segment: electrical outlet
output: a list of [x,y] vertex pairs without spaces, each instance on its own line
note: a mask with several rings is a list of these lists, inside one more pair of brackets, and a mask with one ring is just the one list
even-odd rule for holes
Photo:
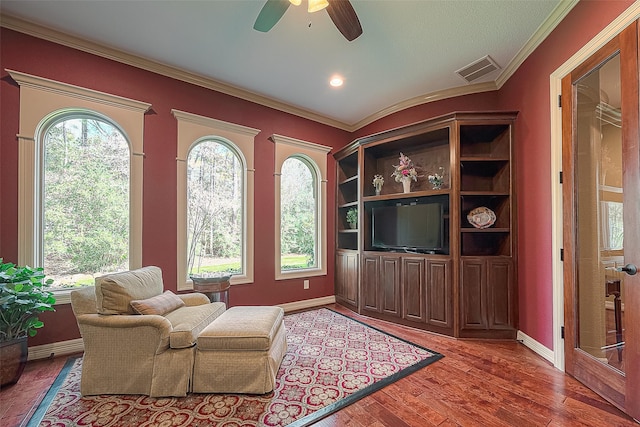
[[309,280],[304,280],[304,285],[303,285],[305,290],[308,289],[309,289]]

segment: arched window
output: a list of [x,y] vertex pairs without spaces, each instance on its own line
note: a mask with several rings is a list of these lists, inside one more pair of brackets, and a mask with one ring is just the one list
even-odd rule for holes
[[[11,76],[20,86],[20,101],[18,145],[18,259],[16,264],[43,267],[55,276],[66,277],[73,271],[96,274],[103,273],[102,268],[109,270],[138,268],[142,266],[142,196],[144,115],[151,105],[146,103],[55,81],[7,69]],[[112,226],[120,231],[120,241],[116,244],[111,229],[98,232],[93,222],[89,228],[86,223],[72,224],[69,218],[83,218],[94,213],[101,223],[100,228],[113,220]],[[56,304],[70,303],[69,288],[57,288]],[[83,276],[64,283],[93,284],[92,277]],[[102,248],[99,257],[94,245],[118,245],[118,250]],[[99,200],[94,197],[98,191],[107,192],[112,199]],[[65,191],[65,186],[74,190],[69,195]],[[127,247],[123,254],[121,248],[125,243]],[[102,202],[113,201],[111,206]],[[96,174],[104,174],[97,179]]]
[[287,271],[314,268],[318,265],[317,247],[318,237],[318,226],[317,173],[309,161],[300,157],[291,157],[284,161],[281,171],[281,180],[280,203],[281,208],[280,235],[280,267],[282,271]]
[[110,122],[94,114],[84,113],[64,114],[49,121],[42,135],[42,170],[40,183],[42,203],[42,244],[40,248],[45,274],[54,281],[54,288],[66,288],[94,284],[95,275],[127,270],[129,266],[130,166],[130,150],[128,142],[120,130]]
[[310,277],[327,274],[327,210],[326,193],[327,156],[331,147],[275,134],[269,138],[275,145],[275,215],[276,225],[275,260],[276,280]]
[[221,140],[209,139],[197,143],[190,150],[187,161],[187,268],[188,274],[203,274],[219,272],[227,272],[235,275],[244,274],[244,249],[243,228],[244,208],[243,204],[244,170],[241,159],[232,147]]
[[217,271],[232,272],[231,284],[253,283],[254,229],[254,139],[259,130],[178,110],[171,110],[178,123],[177,153],[177,290],[192,290],[191,274],[204,274]]

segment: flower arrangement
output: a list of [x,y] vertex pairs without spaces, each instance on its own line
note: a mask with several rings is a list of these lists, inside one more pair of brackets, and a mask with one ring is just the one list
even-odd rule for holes
[[428,175],[428,179],[429,183],[433,186],[433,189],[440,189],[442,186],[444,182],[444,169],[445,168],[441,167],[439,169],[441,173],[435,173],[431,175]]
[[417,181],[418,175],[415,167],[411,159],[400,152],[399,161],[399,165],[394,165],[395,169],[391,176],[394,177],[396,182],[402,182],[406,180],[410,180]]
[[377,174],[375,175],[374,175],[372,183],[375,188],[375,190],[377,194],[380,193],[382,186],[384,183],[384,179],[382,175]]

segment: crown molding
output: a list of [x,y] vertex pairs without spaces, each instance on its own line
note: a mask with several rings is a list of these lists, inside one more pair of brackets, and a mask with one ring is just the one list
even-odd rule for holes
[[375,121],[397,112],[416,106],[445,99],[478,93],[493,91],[497,90],[496,82],[490,81],[491,82],[478,83],[436,91],[426,94],[420,95],[393,105],[365,118],[353,125],[353,131],[357,130]]
[[0,18],[0,26],[19,32],[95,55],[158,74],[229,95],[248,101],[314,121],[343,130],[351,131],[348,124],[265,96],[194,73],[190,72],[139,56],[130,54],[108,46],[77,37],[9,15],[3,14]]
[[540,26],[534,34],[518,52],[512,61],[505,67],[496,80],[496,85],[499,90],[524,62],[568,14],[580,0],[561,0],[549,16]]
[[454,97],[497,90],[512,76],[519,67],[578,2],[580,0],[562,0],[547,19],[515,57],[505,68],[495,81],[473,84],[436,91],[411,98],[385,108],[354,123],[347,123],[244,89],[195,73],[190,72],[155,61],[127,53],[111,47],[83,39],[10,15],[0,15],[0,26],[26,34],[148,71],[235,97],[349,132],[354,132],[375,121],[397,112],[420,105]]

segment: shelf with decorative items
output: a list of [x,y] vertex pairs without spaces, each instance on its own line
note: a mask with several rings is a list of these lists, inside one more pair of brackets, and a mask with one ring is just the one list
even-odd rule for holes
[[[339,206],[338,209],[337,228],[338,234],[337,238],[338,248],[345,249],[358,250],[358,246],[357,210],[358,202],[351,202]],[[355,221],[354,218],[354,213],[355,211]]]
[[460,147],[459,169],[460,173],[460,256],[512,256],[515,250],[511,233],[514,222],[512,215],[514,211],[512,156],[512,117],[504,117],[491,122],[475,122],[461,123],[459,127]]
[[[428,175],[439,174],[442,178],[441,188],[446,189],[450,187],[449,177],[450,161],[450,126],[418,126],[407,135],[394,135],[393,131],[384,139],[367,143],[365,137],[363,148],[363,179],[373,184],[363,188],[363,197],[378,195],[383,196],[391,194],[411,193],[432,190],[434,186],[428,182]],[[383,177],[384,183],[379,189],[373,182],[375,176]]]
[[510,228],[511,224],[511,201],[509,195],[465,195],[461,197],[461,231],[468,229],[482,229],[486,230],[490,228]]
[[337,184],[336,199],[337,204],[336,211],[336,243],[335,266],[335,289],[336,301],[355,310],[358,306],[358,297],[359,243],[360,235],[358,227],[352,229],[347,219],[347,213],[354,209],[358,210],[359,200],[359,186],[360,182],[359,177],[360,167],[358,157],[359,156],[357,147],[353,146],[343,150],[336,157],[336,180]]
[[[400,151],[380,154],[380,150],[371,152],[365,148],[365,174],[364,178],[373,183],[374,177],[382,177],[385,184],[378,187],[373,184],[364,189],[363,197],[378,195],[409,193],[450,188],[449,177],[449,146],[442,144],[436,144],[405,151]],[[438,176],[438,181],[437,185],[429,181],[429,176]]]
[[460,231],[461,235],[460,244],[462,256],[511,256],[512,252],[511,243],[511,199],[508,194],[496,195],[477,195],[461,195],[461,206]]
[[492,337],[513,338],[516,329],[517,253],[515,207],[515,178],[513,152],[513,142],[515,113],[496,114],[488,120],[470,120],[459,123],[459,209],[460,301],[460,327],[459,336],[469,338]]
[[359,175],[358,150],[352,150],[347,152],[337,160],[336,174],[337,188],[336,196],[337,206],[337,214],[336,223],[337,235],[336,237],[337,249],[352,250],[358,250],[359,235],[357,226],[352,227],[347,219],[347,214],[352,210],[358,208],[359,200]]
[[[517,234],[515,208],[515,167],[513,156],[513,128],[517,112],[464,112],[450,114],[357,139],[334,155],[338,163],[337,198],[338,247],[336,273],[336,297],[338,301],[368,315],[417,327],[457,337],[488,338],[516,338]],[[352,231],[346,221],[346,211],[358,205],[358,227]],[[491,320],[497,316],[508,321],[495,325]]]
[[362,198],[363,202],[379,201],[384,200],[393,200],[397,199],[400,200],[407,199],[430,196],[435,196],[445,194],[449,194],[450,189],[439,189],[437,190],[432,190],[412,191],[408,193],[393,193],[377,195],[369,196],[365,196]]

